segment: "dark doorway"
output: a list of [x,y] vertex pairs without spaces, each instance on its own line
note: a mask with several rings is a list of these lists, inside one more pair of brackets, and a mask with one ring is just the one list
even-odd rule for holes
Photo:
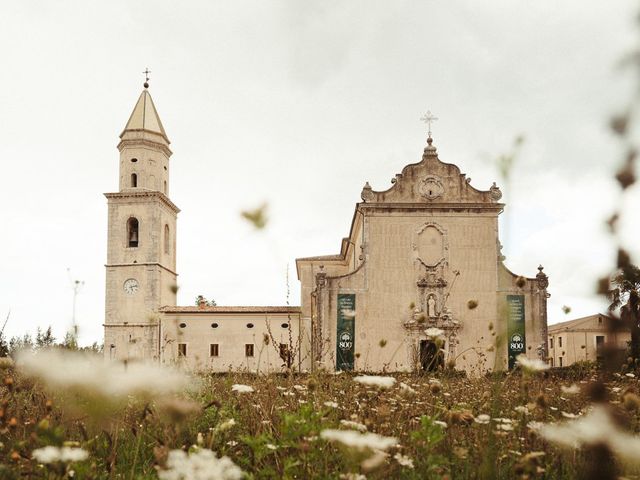
[[443,353],[434,342],[427,340],[420,340],[420,362],[423,371],[433,371],[444,367],[444,357]]

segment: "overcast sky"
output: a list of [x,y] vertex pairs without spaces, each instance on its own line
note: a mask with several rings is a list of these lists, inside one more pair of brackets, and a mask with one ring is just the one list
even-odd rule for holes
[[[429,109],[439,117],[432,131],[442,161],[457,164],[477,188],[487,189],[494,180],[504,189],[507,208],[501,217],[501,234],[509,269],[533,277],[542,263],[550,278],[549,318],[552,323],[602,311],[604,305],[593,293],[594,280],[612,267],[613,243],[602,224],[620,198],[611,174],[620,163],[621,147],[607,129],[608,117],[627,105],[633,83],[630,72],[616,68],[621,58],[637,46],[636,2],[532,1],[503,0],[329,1],[45,1],[14,0],[0,3],[0,165],[0,318],[12,312],[6,332],[9,336],[51,325],[60,337],[71,324],[73,294],[68,273],[85,283],[76,302],[82,343],[103,339],[107,206],[103,193],[118,190],[118,138],[141,91],[145,66],[152,70],[150,91],[172,145],[171,198],[181,209],[178,226],[179,303],[189,305],[199,293],[225,305],[281,305],[287,301],[286,271],[289,264],[290,304],[300,304],[295,257],[338,253],[365,181],[382,191],[405,165],[420,160],[426,136],[420,117]],[[507,190],[493,161],[521,134],[526,138]],[[270,221],[265,231],[255,232],[238,214],[268,201]],[[624,222],[624,241],[638,263],[640,227]],[[640,205],[640,191],[636,186],[627,198],[627,209]],[[568,316],[562,312],[563,304],[573,308]]]

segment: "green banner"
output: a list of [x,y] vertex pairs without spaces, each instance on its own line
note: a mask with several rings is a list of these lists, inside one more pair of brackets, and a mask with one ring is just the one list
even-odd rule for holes
[[355,335],[355,294],[338,294],[337,299],[337,331],[336,370],[354,370]]
[[507,321],[508,343],[508,368],[511,369],[515,367],[516,357],[521,354],[526,354],[525,323],[524,295],[507,295]]

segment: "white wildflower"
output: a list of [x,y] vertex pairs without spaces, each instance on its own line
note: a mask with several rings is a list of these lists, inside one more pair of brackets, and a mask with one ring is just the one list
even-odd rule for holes
[[326,401],[325,403],[324,401],[324,406],[326,406],[332,408],[338,408],[339,404],[337,402],[331,401]]
[[562,387],[561,385],[561,391],[565,394],[570,395],[574,395],[580,393],[580,387],[576,384],[572,384],[571,386],[567,387],[563,385]]
[[535,421],[531,421],[527,423],[527,427],[532,430],[537,431],[543,426],[543,423],[541,422]]
[[410,457],[402,455],[399,452],[395,454],[393,458],[397,461],[399,465],[412,469],[414,468],[413,460]]
[[238,445],[238,442],[233,440],[229,440],[231,441],[226,442],[226,446],[227,445],[231,447],[235,447],[234,446]]
[[199,449],[198,451],[188,454],[182,450],[173,450],[169,452],[167,462],[167,469],[158,471],[158,477],[162,480],[239,480],[243,478],[244,473],[232,460],[225,456],[218,458],[215,453],[207,449]]
[[438,420],[434,420],[433,423],[440,426],[440,427],[444,428],[448,428],[448,426],[446,422]]
[[59,462],[65,463],[74,462],[79,462],[87,459],[89,455],[87,451],[81,448],[61,447],[61,448],[53,446],[47,446],[32,451],[32,457],[38,462],[44,464]]
[[347,473],[345,474],[340,474],[340,479],[343,480],[367,480],[365,475],[357,473]]
[[581,415],[578,415],[570,413],[563,411],[561,411],[561,415],[566,418],[573,419],[577,418]]
[[528,407],[525,405],[521,405],[523,406],[517,406],[513,409],[516,411],[525,415],[527,415],[530,413]]
[[440,338],[444,336],[445,332],[442,330],[438,328],[434,327],[430,327],[425,330],[425,332],[426,336],[432,339]]
[[239,384],[234,384],[231,389],[233,392],[242,393],[251,393],[255,391],[253,387],[247,385]]
[[25,374],[41,379],[52,387],[72,391],[84,391],[110,398],[118,398],[139,394],[160,395],[184,390],[190,379],[184,374],[174,370],[140,362],[131,362],[126,365],[118,362],[105,360],[102,356],[59,350],[44,350],[35,354],[23,351],[18,358],[18,365]]
[[213,431],[216,433],[220,433],[230,429],[234,426],[236,425],[236,421],[232,418],[227,420],[226,420],[218,424]]
[[362,375],[354,377],[354,381],[361,383],[365,385],[375,386],[384,389],[392,388],[396,381],[395,377],[385,376]]
[[626,373],[625,376],[631,378],[635,378],[635,374],[631,373]]
[[511,431],[513,430],[513,426],[511,424],[507,423],[501,423],[495,426],[499,430],[507,431]]
[[320,433],[320,437],[328,441],[335,441],[352,448],[359,450],[364,450],[368,449],[385,451],[397,443],[397,439],[392,437],[387,437],[372,433],[361,433],[351,430],[326,429]]
[[362,432],[366,432],[367,428],[364,424],[353,421],[347,420],[340,420],[340,424],[348,428]]
[[413,395],[417,393],[415,389],[403,382],[402,381],[399,385],[401,390],[406,393],[409,394]]
[[270,444],[266,444],[265,447],[270,450],[277,450],[278,447],[275,445],[268,443]]
[[485,414],[481,414],[474,418],[474,421],[479,424],[488,424],[491,419],[491,418],[489,415]]
[[530,359],[524,354],[520,354],[516,359],[518,365],[524,370],[528,372],[535,372],[547,370],[550,368],[550,365],[539,359]]
[[603,444],[607,445],[612,452],[623,460],[636,464],[640,463],[640,457],[638,453],[640,449],[640,437],[620,430],[614,422],[608,410],[602,406],[596,406],[587,414],[578,419],[558,424],[543,424],[536,430],[542,437],[551,442],[569,448],[578,448],[584,446]]
[[302,385],[297,385],[297,384],[293,386],[293,388],[299,391],[304,391],[308,388]]

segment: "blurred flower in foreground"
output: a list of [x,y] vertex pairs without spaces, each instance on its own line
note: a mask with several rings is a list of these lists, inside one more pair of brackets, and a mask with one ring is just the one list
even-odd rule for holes
[[267,206],[268,206],[266,202],[259,207],[253,210],[245,210],[241,212],[241,216],[246,220],[252,224],[256,229],[263,229],[266,225],[268,221],[266,214]]
[[362,375],[354,377],[354,381],[366,385],[378,387],[384,389],[391,388],[395,384],[396,380],[394,377],[384,376],[380,376]]
[[525,354],[520,354],[516,359],[517,363],[524,371],[529,372],[535,372],[547,370],[551,367],[543,361],[539,359],[531,359],[527,358]]
[[143,394],[164,394],[181,391],[188,385],[189,379],[186,375],[170,369],[143,363],[130,363],[126,365],[118,362],[107,361],[101,356],[56,350],[47,350],[36,353],[24,352],[19,354],[17,362],[19,369],[27,375],[39,378],[51,387],[63,389],[67,391],[80,391],[109,398],[122,398],[130,395]]
[[605,407],[595,406],[589,413],[576,420],[570,421],[560,424],[547,424],[535,425],[534,430],[545,439],[560,446],[570,448],[578,448],[586,446],[606,445],[612,453],[625,462],[640,464],[640,437],[624,432],[614,423],[610,413]]
[[351,430],[326,429],[320,433],[320,437],[328,441],[333,441],[338,442],[346,446],[359,450],[379,450],[384,451],[397,444],[397,439],[392,437],[387,437],[372,433],[361,433]]
[[188,454],[182,450],[173,450],[169,452],[165,470],[159,470],[158,473],[159,480],[239,480],[243,478],[244,474],[242,470],[229,458],[225,456],[218,458],[213,451],[206,449],[199,449],[196,451]]
[[88,452],[81,448],[63,447],[48,446],[41,448],[32,451],[32,456],[38,463],[47,464],[59,462],[65,463],[85,461],[88,457]]

